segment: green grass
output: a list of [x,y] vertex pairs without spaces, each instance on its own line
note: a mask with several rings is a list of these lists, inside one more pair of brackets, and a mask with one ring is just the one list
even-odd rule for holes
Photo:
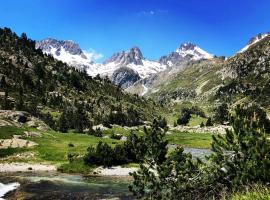
[[188,126],[197,126],[201,124],[203,122],[205,124],[207,120],[207,118],[204,118],[196,115],[192,115],[192,116],[188,124]]
[[0,158],[4,158],[15,154],[21,153],[29,150],[25,148],[8,148],[6,149],[0,149]]
[[264,186],[260,186],[256,185],[251,190],[244,192],[240,192],[233,194],[231,198],[228,199],[232,200],[270,200],[270,189],[268,187]]
[[185,132],[169,131],[171,134],[166,135],[166,137],[169,141],[169,143],[180,145],[185,147],[198,148],[211,148],[212,136],[211,134],[203,133],[191,133]]
[[4,127],[0,127],[0,139],[9,139],[13,138],[13,135],[22,135],[25,130],[26,129],[16,127],[14,126],[2,126]]
[[[67,154],[71,152],[72,153],[78,154],[79,156],[83,156],[86,152],[88,147],[97,145],[99,141],[107,142],[108,144],[113,145],[120,141],[110,139],[100,138],[92,136],[86,134],[72,133],[61,133],[51,132],[46,134],[44,134],[42,138],[37,138],[31,139],[35,142],[39,144],[39,145],[32,150],[36,151],[38,154],[38,158],[45,161],[52,163],[64,163],[68,161],[67,158]],[[75,147],[68,147],[68,143],[72,143]]]
[[95,167],[93,166],[91,167],[87,165],[85,165],[82,159],[78,159],[70,163],[65,163],[59,166],[57,170],[63,173],[78,173],[87,174],[91,172],[92,172]]
[[[18,154],[26,151],[34,153],[35,157],[24,158],[20,158],[20,162],[39,162],[56,165],[58,169],[62,172],[71,173],[88,173],[92,171],[94,167],[85,166],[83,162],[83,157],[86,153],[89,146],[96,146],[100,141],[105,142],[112,146],[118,143],[122,143],[123,141],[116,140],[108,138],[100,138],[85,134],[81,134],[72,132],[66,133],[60,133],[52,131],[50,132],[42,133],[42,137],[36,138],[31,138],[27,139],[38,143],[38,146],[31,148],[26,149],[24,148],[20,148],[0,150],[0,157],[7,157],[11,155]],[[165,135],[171,144],[177,144],[185,147],[202,148],[210,148],[211,140],[211,134],[186,133],[175,131],[168,131],[172,134]],[[11,138],[15,134],[22,134],[24,130],[31,130],[26,127],[22,128],[10,127],[0,127],[1,138]],[[104,135],[109,134],[113,132],[122,134],[126,136],[130,133],[130,130],[127,130],[122,127],[118,126],[114,126],[112,129],[104,131]],[[76,155],[73,162],[69,163],[68,156],[69,153]],[[134,132],[139,135],[143,135],[143,127],[141,126]],[[133,163],[126,166],[131,167],[138,165]],[[30,129],[33,131],[38,131],[34,130]],[[73,144],[72,146],[68,144]]]

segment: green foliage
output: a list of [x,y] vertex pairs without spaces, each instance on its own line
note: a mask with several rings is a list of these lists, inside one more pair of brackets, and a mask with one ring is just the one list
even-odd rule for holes
[[177,119],[177,124],[180,125],[187,125],[188,124],[191,117],[191,114],[188,112],[183,112],[181,116]]
[[24,131],[24,129],[13,126],[0,126],[0,139],[12,139],[13,137],[13,135],[22,135]]
[[209,117],[206,122],[205,126],[213,126],[213,123],[211,117]]
[[103,135],[103,134],[100,128],[98,128],[94,130],[91,128],[90,127],[88,134],[91,135],[95,136],[96,137],[102,137]]
[[[250,185],[259,184],[267,185],[269,183],[270,169],[270,141],[256,119],[256,115],[250,120],[248,116],[242,115],[248,111],[238,106],[235,112],[235,116],[231,117],[231,123],[234,130],[227,130],[225,135],[213,135],[213,140],[212,147],[213,153],[205,164],[199,160],[194,160],[190,154],[185,154],[182,148],[178,148],[169,155],[166,147],[164,137],[153,127],[150,135],[158,135],[161,137],[146,137],[145,143],[147,148],[143,163],[138,171],[131,174],[134,179],[130,189],[136,197],[146,199],[218,199],[222,198],[223,194],[228,194],[234,191],[241,191]],[[158,159],[160,154],[162,159]]]
[[226,103],[222,103],[222,104],[215,108],[214,113],[213,120],[218,123],[223,124],[223,123],[228,121],[229,119],[229,114],[228,105]]
[[270,200],[270,191],[269,187],[261,185],[254,185],[252,186],[247,188],[247,190],[239,192],[233,193],[235,194],[231,195],[233,196],[227,199],[234,200]]
[[204,112],[198,107],[196,106],[192,106],[191,108],[187,108],[185,107],[181,109],[181,114],[179,118],[177,120],[177,124],[182,125],[187,125],[189,122],[191,118],[191,116],[192,114],[197,116],[204,117],[202,118],[206,117]]
[[164,138],[165,132],[161,130],[155,122],[154,123],[150,130],[145,130],[146,134],[145,142],[147,149],[145,156],[144,163],[140,165],[140,169],[138,171],[131,174],[134,179],[133,183],[129,187],[130,191],[138,198],[147,199],[191,199],[193,196],[194,186],[197,182],[196,178],[200,171],[199,168],[200,162],[196,162],[192,160],[191,154],[187,154],[183,153],[183,148],[177,148],[173,153],[166,157],[168,153],[167,146],[168,141]]
[[163,117],[159,116],[157,120],[158,126],[159,124],[159,127],[163,128],[163,129],[167,127],[167,121],[165,117]]
[[252,121],[256,120],[257,126],[261,127],[263,129],[268,133],[270,133],[270,121],[264,109],[259,106],[260,105],[254,104],[250,104],[252,105],[243,106],[245,107],[241,108],[238,107],[236,111],[238,113],[236,114],[240,116],[243,118],[247,118],[247,120]]
[[99,142],[95,149],[93,146],[92,148],[92,146],[87,149],[87,153],[84,158],[84,162],[88,165],[101,165],[105,167],[110,167],[113,165],[123,164],[128,163],[126,159],[126,154],[123,148],[123,146],[119,145],[117,145],[113,148],[108,145],[107,143]]
[[62,113],[60,116],[59,120],[58,124],[59,123],[58,125],[59,129],[60,132],[65,133],[68,131],[69,126],[68,124],[69,122],[65,114],[66,113]]
[[121,134],[114,133],[116,132],[112,132],[110,136],[111,139],[119,140],[123,137],[122,136]]
[[[118,144],[114,147],[110,147],[107,143],[99,142],[99,143],[95,149],[92,145],[87,149],[87,153],[84,158],[85,164],[90,165],[102,165],[106,167],[109,167],[113,165],[120,165],[129,163],[133,162],[133,163],[141,161],[145,155],[146,151],[146,146],[145,142],[144,137],[140,137],[133,133],[131,133],[128,137],[124,144]],[[116,138],[114,139],[118,139],[120,138]]]
[[239,188],[248,184],[257,183],[263,183],[267,184],[269,182],[270,170],[269,172],[270,164],[270,142],[265,133],[260,127],[256,117],[252,120],[248,119],[249,117],[245,117],[242,115],[248,111],[240,107],[236,108],[236,116],[232,118],[232,122],[233,130],[227,130],[225,136],[217,135],[219,136],[213,136],[212,148],[214,153],[211,159],[213,163],[219,170],[216,171],[216,177],[220,183],[229,188]]
[[27,151],[27,149],[25,148],[9,148],[5,149],[0,149],[0,158],[8,157],[9,156]]

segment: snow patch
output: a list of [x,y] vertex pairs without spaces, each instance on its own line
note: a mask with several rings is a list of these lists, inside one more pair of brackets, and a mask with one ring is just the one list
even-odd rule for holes
[[253,45],[260,41],[269,35],[270,34],[263,34],[259,37],[260,36],[255,37],[255,38],[251,43],[247,45],[238,52],[238,53],[242,53],[246,51],[248,49]]
[[7,193],[16,189],[20,186],[20,184],[16,182],[7,184],[0,183],[0,200],[4,200],[4,198],[3,198]]
[[[185,50],[181,48],[176,49],[176,51],[174,52],[176,52],[183,57],[186,57],[187,55],[191,55],[194,57],[191,59],[195,60],[206,59],[210,59],[214,57],[212,56],[214,55],[210,54],[199,47],[197,46],[195,46],[194,49],[191,49]],[[186,43],[184,44],[183,45],[183,46],[187,46],[188,44]]]
[[141,94],[141,96],[145,95],[148,91],[148,88],[143,84],[142,86],[144,90],[143,91]]

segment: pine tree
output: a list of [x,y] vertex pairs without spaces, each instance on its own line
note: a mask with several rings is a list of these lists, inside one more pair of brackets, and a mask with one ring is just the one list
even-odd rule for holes
[[265,184],[269,183],[270,171],[270,142],[265,133],[263,127],[260,127],[255,114],[252,120],[242,115],[247,111],[241,107],[237,107],[235,114],[231,119],[233,130],[227,130],[225,136],[218,135],[218,136],[213,135],[213,140],[212,147],[214,154],[211,158],[213,163],[212,166],[215,166],[215,181],[222,184],[230,189],[242,187],[254,183],[261,183]]
[[206,122],[205,126],[213,126],[212,120],[211,117],[209,117]]
[[183,148],[178,148],[171,154],[167,157],[168,152],[167,145],[168,142],[165,138],[165,131],[161,130],[156,121],[155,120],[151,128],[152,129],[145,129],[146,139],[145,137],[146,150],[146,154],[144,159],[144,163],[140,165],[140,169],[132,174],[134,181],[129,187],[130,191],[138,198],[147,199],[193,199],[194,193],[200,185],[200,181],[198,179],[200,172],[200,162],[193,161],[191,154],[185,154]]
[[69,124],[67,117],[66,119],[66,114],[64,111],[60,116],[59,120],[58,124],[59,122],[58,128],[59,126],[59,131],[65,133],[67,132],[69,127],[68,122]]

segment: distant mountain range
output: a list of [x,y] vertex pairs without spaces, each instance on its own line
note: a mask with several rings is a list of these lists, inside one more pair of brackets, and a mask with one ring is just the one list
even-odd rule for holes
[[[196,75],[198,77],[190,77],[202,80],[204,85],[198,85],[197,92],[210,84],[215,88],[209,87],[209,93],[211,88],[215,91],[220,87],[223,80],[227,77],[235,75],[233,71],[229,70],[228,63],[231,58],[238,57],[238,54],[244,54],[250,49],[269,35],[269,33],[264,34],[260,34],[250,39],[246,46],[230,58],[221,57],[219,58],[207,52],[193,43],[189,42],[181,44],[176,50],[167,55],[161,56],[159,60],[153,61],[146,59],[139,48],[140,47],[133,47],[128,50],[116,53],[102,63],[95,63],[87,57],[79,46],[79,45],[71,41],[60,41],[53,39],[47,39],[36,42],[36,48],[40,49],[45,53],[50,54],[55,58],[64,62],[81,70],[86,70],[89,75],[94,76],[99,75],[103,77],[108,76],[111,81],[116,85],[120,86],[127,91],[141,95],[151,96],[155,98],[165,98],[170,92],[174,93],[173,96],[177,96],[183,93],[175,90],[180,86],[184,86],[185,90],[188,86],[178,85],[173,88],[169,88],[177,79],[184,79],[183,74],[189,70],[192,70],[196,66],[204,66]],[[212,76],[216,76],[213,73],[217,73],[215,80],[218,84],[213,84],[213,80],[203,78],[209,76],[209,74],[204,74],[207,70],[207,66],[213,66]],[[222,66],[227,66],[226,69]]]
[[79,46],[79,45],[72,41],[60,41],[53,39],[44,39],[36,42],[36,48],[41,49],[44,53],[53,55],[53,57],[79,69],[86,70],[89,75],[94,76],[98,75],[107,76],[116,84],[125,89],[129,87],[140,80],[148,78],[173,66],[182,62],[194,61],[204,59],[210,59],[214,57],[193,43],[185,43],[183,44],[173,52],[168,55],[163,56],[157,61],[152,61],[145,59],[139,47],[133,47],[128,50],[119,52],[114,54],[108,59],[102,63],[95,63],[87,57]]

